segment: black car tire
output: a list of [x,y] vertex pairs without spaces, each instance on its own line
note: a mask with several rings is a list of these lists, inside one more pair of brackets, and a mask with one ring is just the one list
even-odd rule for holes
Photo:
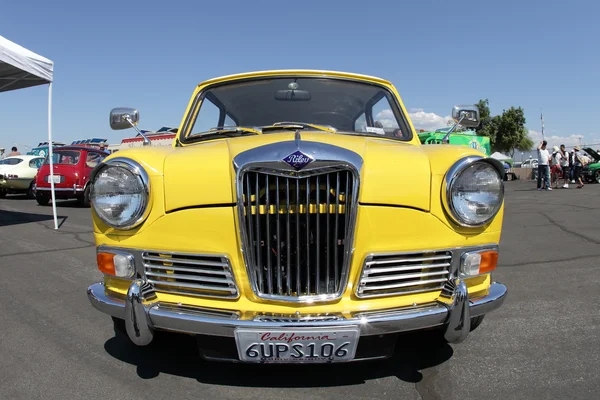
[[40,192],[36,192],[36,200],[38,204],[42,206],[46,206],[48,205],[50,201],[50,197],[47,195]]
[[599,183],[600,185],[600,169],[599,169],[597,170],[596,170],[594,175],[596,183]]
[[32,199],[36,198],[34,190],[34,182],[32,182],[29,187],[26,193],[26,195],[28,199]]
[[7,194],[7,191],[3,189],[0,189],[0,198],[5,198]]
[[85,189],[83,195],[83,196],[78,198],[80,204],[85,207],[89,207],[90,205],[90,193],[89,184]]
[[471,318],[470,329],[471,333],[473,331],[478,327],[479,327],[481,323],[482,323],[485,316],[486,315],[480,315],[482,316],[473,317]]

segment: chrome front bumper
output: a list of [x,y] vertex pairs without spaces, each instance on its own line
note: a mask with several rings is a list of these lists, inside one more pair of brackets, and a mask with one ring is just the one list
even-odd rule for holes
[[87,291],[91,304],[100,311],[120,319],[124,319],[128,335],[132,342],[141,346],[149,344],[153,338],[155,329],[159,329],[184,333],[216,336],[233,337],[236,328],[278,329],[283,328],[315,328],[359,326],[361,336],[379,335],[418,330],[439,326],[445,326],[445,339],[451,343],[459,343],[466,339],[470,331],[470,318],[486,314],[500,307],[505,300],[507,287],[499,283],[493,283],[485,296],[469,299],[467,288],[463,280],[458,279],[448,282],[437,302],[417,307],[356,313],[350,318],[335,320],[280,322],[257,320],[243,320],[234,312],[180,306],[156,302],[151,291],[145,299],[146,285],[140,278],[132,283],[125,299],[108,294],[102,282],[90,286]]

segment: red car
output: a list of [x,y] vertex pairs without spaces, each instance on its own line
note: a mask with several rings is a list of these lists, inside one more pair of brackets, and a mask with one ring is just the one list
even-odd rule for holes
[[[90,174],[94,167],[100,163],[110,153],[93,147],[75,146],[65,146],[53,149],[54,181],[55,195],[57,199],[69,199],[76,198],[83,206],[89,206],[89,190],[88,183]],[[49,160],[47,156],[45,162],[39,169],[36,178],[36,199],[39,205],[47,205],[51,199],[50,169]]]

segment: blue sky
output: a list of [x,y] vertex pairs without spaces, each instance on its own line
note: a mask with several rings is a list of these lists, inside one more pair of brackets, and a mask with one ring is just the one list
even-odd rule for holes
[[[53,138],[66,142],[80,138],[103,137],[116,144],[134,131],[110,131],[107,114],[115,106],[132,106],[139,109],[142,129],[157,129],[162,126],[178,126],[195,84],[212,77],[245,71],[286,68],[309,68],[341,70],[379,76],[394,82],[417,127],[429,129],[444,126],[453,104],[471,104],[488,97],[493,115],[511,106],[523,106],[534,141],[540,139],[540,106],[544,111],[545,133],[551,144],[600,143],[597,111],[600,100],[599,3],[594,1],[574,1],[553,4],[547,1],[507,0],[491,2],[416,1],[308,1],[296,2],[272,1],[97,1],[33,1],[4,3],[0,15],[0,35],[55,61]],[[47,138],[47,87],[39,87],[0,94],[0,147],[32,146]]]

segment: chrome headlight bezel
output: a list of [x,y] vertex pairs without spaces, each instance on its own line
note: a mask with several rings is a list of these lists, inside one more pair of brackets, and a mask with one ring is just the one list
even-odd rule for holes
[[[145,169],[137,162],[131,159],[123,157],[116,157],[103,162],[96,167],[91,174],[90,179],[90,200],[94,214],[104,223],[114,229],[125,230],[131,229],[136,227],[143,223],[147,218],[151,210],[150,181],[149,177]],[[145,206],[136,214],[135,218],[120,224],[116,224],[112,221],[107,220],[102,214],[97,211],[94,202],[94,185],[100,173],[107,168],[113,167],[118,167],[125,168],[139,179],[143,189],[144,200]]]
[[[491,222],[496,216],[502,207],[504,200],[504,167],[499,161],[492,158],[485,158],[481,156],[473,155],[462,158],[453,164],[444,177],[441,197],[445,210],[454,223],[462,227],[469,228],[476,228],[481,227]],[[456,210],[452,198],[452,188],[456,181],[467,168],[477,163],[482,163],[487,164],[497,172],[500,185],[500,192],[501,200],[495,212],[482,222],[474,223],[464,220]]]

